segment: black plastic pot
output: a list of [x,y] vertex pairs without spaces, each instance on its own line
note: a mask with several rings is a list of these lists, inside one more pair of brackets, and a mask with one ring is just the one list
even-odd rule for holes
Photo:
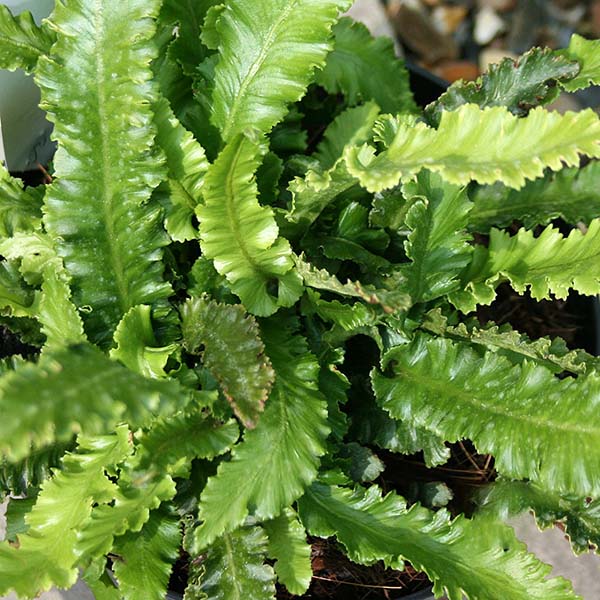
[[448,82],[423,68],[413,62],[409,58],[405,58],[405,63],[410,79],[410,86],[416,102],[419,106],[424,107],[436,100],[446,91],[449,86]]

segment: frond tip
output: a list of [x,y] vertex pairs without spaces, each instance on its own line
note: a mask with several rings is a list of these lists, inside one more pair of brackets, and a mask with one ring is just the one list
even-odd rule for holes
[[454,111],[442,112],[439,128],[433,129],[424,124],[403,120],[397,123],[395,134],[387,149],[378,154],[372,145],[348,148],[345,153],[348,169],[369,192],[377,192],[396,186],[401,179],[412,176],[425,168],[440,173],[445,180],[451,183],[464,185],[473,180],[486,185],[499,181],[513,188],[521,188],[527,181],[542,176],[545,168],[560,170],[566,164],[571,166],[578,165],[580,154],[600,158],[600,119],[591,109],[576,113],[570,112],[563,115],[537,107],[524,118],[517,118],[504,107],[480,108],[473,104],[466,104]]

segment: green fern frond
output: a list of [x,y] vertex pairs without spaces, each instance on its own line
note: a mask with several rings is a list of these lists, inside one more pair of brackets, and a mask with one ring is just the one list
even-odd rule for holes
[[488,248],[477,246],[471,264],[462,275],[463,289],[449,296],[453,304],[463,312],[473,311],[477,304],[490,304],[496,296],[495,288],[503,281],[508,281],[517,292],[522,293],[528,289],[533,297],[539,299],[549,298],[551,294],[559,298],[567,298],[570,288],[591,296],[600,293],[600,277],[597,267],[597,262],[600,255],[600,219],[595,219],[590,224],[588,231],[584,234],[578,229],[573,230],[565,238],[556,227],[549,226],[536,238],[533,231],[522,229],[514,236],[504,231],[492,229]]
[[482,346],[488,350],[500,353],[514,363],[521,363],[525,360],[535,362],[558,374],[566,371],[575,374],[583,374],[598,367],[598,359],[582,350],[569,350],[562,338],[539,338],[531,341],[526,335],[514,330],[507,324],[500,326],[493,325],[482,327],[471,324],[460,323],[451,326],[438,308],[425,314],[421,328],[429,332],[458,341],[465,341],[477,346]]
[[223,139],[229,142],[249,128],[256,128],[262,133],[268,132],[287,114],[287,105],[300,100],[311,81],[315,67],[322,67],[331,48],[327,37],[340,12],[350,7],[352,0],[231,0],[222,14],[217,25],[220,41],[219,53],[220,58],[215,71],[215,88],[213,96],[213,122],[221,130]]
[[381,409],[371,398],[367,397],[352,406],[352,422],[351,433],[362,443],[372,445],[401,454],[414,454],[422,451],[425,463],[429,467],[435,467],[446,463],[450,457],[450,450],[440,436],[423,427],[415,426],[409,422],[392,418],[386,411]]
[[77,580],[78,571],[76,567],[77,556],[76,552],[77,532],[89,518],[94,502],[108,502],[115,496],[116,486],[105,476],[105,470],[120,463],[133,451],[128,441],[129,430],[121,425],[114,434],[96,437],[80,437],[77,452],[65,456],[60,470],[42,486],[35,506],[25,518],[28,528],[27,533],[19,536],[18,546],[11,546],[6,542],[0,543],[0,593],[4,594],[13,589],[21,598],[33,598],[53,585],[64,588],[72,586]]
[[163,347],[159,347],[154,333],[151,316],[152,312],[151,307],[147,305],[140,305],[132,308],[125,314],[115,331],[114,340],[116,346],[110,352],[110,358],[119,361],[133,371],[147,378],[160,378],[166,376],[165,367],[170,356],[179,349],[179,344],[174,343]]
[[11,261],[19,261],[19,269],[25,280],[33,286],[41,285],[41,289],[35,293],[34,301],[29,309],[30,316],[35,318],[40,322],[42,332],[46,337],[45,349],[54,349],[87,341],[84,333],[82,320],[71,299],[70,279],[61,260],[57,255],[53,242],[48,235],[41,232],[18,233],[0,243],[0,251],[4,257]]
[[[11,177],[5,167],[0,162],[0,238],[8,238],[19,232],[30,232],[38,229],[41,224],[42,210],[42,199],[46,188],[24,190],[21,181]],[[0,4],[0,11],[5,7]]]
[[323,300],[318,293],[313,290],[309,289],[306,291],[305,314],[310,314],[314,311],[322,320],[331,323],[345,331],[352,332],[360,328],[373,326],[378,324],[381,320],[383,315],[378,313],[373,306],[358,302],[352,303],[343,303],[336,300],[330,301]]
[[173,240],[181,242],[196,238],[198,234],[196,228],[192,222],[195,214],[195,209],[202,200],[202,189],[204,182],[204,177],[209,167],[204,149],[181,124],[174,115],[168,103],[164,98],[160,98],[154,106],[154,119],[157,131],[156,140],[164,152],[166,157],[169,179],[168,186],[170,201],[167,206],[167,213],[165,221],[167,231]]
[[560,218],[570,224],[575,225],[582,221],[588,224],[600,214],[600,193],[597,185],[600,178],[600,162],[595,161],[582,168],[574,168],[564,169],[555,174],[548,174],[543,178],[527,183],[521,190],[513,190],[500,184],[479,187],[472,195],[473,208],[469,216],[469,228],[475,231],[487,234],[492,227],[502,227],[510,225],[514,221],[519,221],[527,228],[532,228],[538,224],[546,225],[556,218]]
[[275,377],[270,361],[265,355],[265,350],[256,320],[245,312],[244,307],[217,303],[206,298],[194,298],[188,300],[182,307],[182,328],[186,349],[192,353],[197,353],[203,347],[202,357],[204,366],[209,369],[219,383],[224,394],[238,417],[247,428],[255,427],[263,410]]
[[366,26],[345,16],[333,27],[334,47],[327,57],[325,67],[316,74],[316,82],[327,90],[331,95],[343,94],[348,105],[353,106],[362,102],[373,101],[377,103],[383,112],[395,114],[403,112],[416,112],[417,108],[410,91],[408,73],[403,63],[396,55],[393,43],[388,37],[373,38]]
[[[201,37],[202,41],[206,47],[212,50],[218,50],[219,46],[220,38],[217,25],[219,20],[226,8],[224,3],[216,3],[210,7],[206,13],[202,30]],[[217,2],[217,0],[210,0],[213,2]]]
[[496,518],[506,519],[533,509],[538,526],[543,529],[552,528],[559,524],[563,525],[564,529],[576,554],[581,554],[600,547],[600,500],[558,494],[531,482],[502,480],[494,482],[482,495],[480,509],[486,514],[491,514]]
[[148,468],[154,468],[170,472],[180,467],[180,462],[184,461],[183,469],[187,469],[194,458],[210,459],[226,453],[239,438],[239,427],[235,419],[231,419],[224,423],[203,414],[199,411],[193,411],[188,414],[182,413],[158,419],[153,424],[149,431],[141,437],[140,444],[143,449],[140,460],[141,467]]
[[193,593],[189,595],[194,599],[211,600],[273,600],[275,596],[275,577],[272,566],[265,564],[267,553],[267,539],[261,527],[243,527],[231,533],[223,535],[208,548],[201,564],[193,569],[197,572],[192,579]]
[[465,104],[471,103],[482,107],[503,106],[518,116],[525,116],[532,107],[552,102],[557,96],[560,90],[556,85],[558,81],[567,82],[579,73],[578,63],[549,49],[533,48],[516,60],[505,58],[497,64],[490,65],[489,70],[474,82],[459,81],[450,86],[440,98],[426,108],[425,113],[428,123],[438,126],[443,111],[452,111]]
[[[263,338],[276,374],[276,380],[264,412],[256,428],[247,431],[242,442],[233,448],[231,461],[220,463],[216,476],[210,478],[200,497],[199,516],[202,522],[193,535],[193,553],[197,554],[221,535],[231,531],[241,525],[249,514],[261,520],[272,519],[299,497],[316,476],[320,457],[325,451],[324,443],[329,431],[327,425],[327,403],[317,386],[319,366],[314,356],[307,351],[305,341],[277,323],[263,326]],[[224,505],[223,494],[228,495],[229,501]]]
[[322,211],[339,195],[357,184],[357,180],[348,173],[343,158],[343,152],[346,146],[363,143],[370,137],[374,123],[379,114],[378,106],[370,102],[361,106],[348,109],[340,114],[326,130],[323,139],[314,157],[319,161],[320,168],[309,170],[303,178],[297,177],[290,183],[289,190],[293,196],[290,210],[286,214],[286,219],[298,226],[299,232],[304,232],[319,216]]
[[526,546],[517,540],[512,528],[488,519],[469,520],[462,517],[452,520],[446,510],[428,511],[417,504],[408,509],[404,500],[392,492],[383,497],[378,487],[347,489],[315,482],[299,502],[300,518],[310,534],[322,537],[336,536],[346,550],[350,559],[356,562],[369,565],[381,560],[388,566],[401,569],[406,559],[417,569],[424,571],[434,584],[434,592],[437,597],[446,594],[449,600],[487,600],[498,597],[499,589],[503,599],[520,600],[574,600],[578,598],[567,581],[561,578],[547,579],[551,569],[526,551]]
[[600,422],[597,405],[600,395],[600,378],[595,372],[582,378],[560,380],[549,370],[530,362],[514,365],[506,358],[494,352],[476,352],[470,345],[421,334],[410,344],[393,348],[384,357],[382,368],[390,370],[391,378],[375,371],[372,376],[373,386],[379,404],[395,418],[402,419],[416,426],[426,427],[445,439],[452,442],[466,438],[472,440],[480,452],[494,454],[496,470],[515,479],[527,478],[552,490],[594,496],[600,491],[600,482],[596,475],[600,466]]
[[402,271],[407,280],[408,292],[414,302],[426,302],[448,294],[460,286],[459,274],[469,264],[472,253],[472,247],[469,243],[471,237],[465,232],[472,205],[464,188],[446,183],[439,175],[423,171],[418,175],[416,180],[403,186],[402,193],[411,206],[406,215],[406,224],[411,232],[404,244],[406,254],[411,261]]
[[366,144],[360,147],[349,147],[344,154],[348,169],[369,192],[378,192],[395,186],[402,179],[426,169],[440,173],[445,180],[463,186],[473,180],[486,184],[500,181],[513,188],[521,188],[529,180],[542,176],[546,167],[556,171],[566,165],[579,165],[579,154],[600,157],[600,121],[592,110],[562,115],[547,112],[540,108],[533,109],[526,118],[518,118],[502,107],[481,109],[474,104],[466,104],[451,112],[443,112],[438,129],[433,129],[422,123],[412,123],[405,119],[398,122],[388,148],[377,155],[374,146]]
[[112,549],[116,537],[129,533],[134,534],[140,532],[151,516],[151,511],[158,508],[161,503],[172,499],[176,493],[175,481],[168,475],[161,475],[144,473],[140,478],[140,473],[130,472],[126,467],[121,473],[114,500],[111,504],[102,504],[93,508],[88,521],[84,525],[78,535],[76,551],[79,558],[86,561],[101,557]]
[[204,256],[213,260],[217,271],[227,277],[233,292],[237,294],[250,312],[258,316],[272,315],[280,306],[292,306],[302,293],[301,281],[293,267],[292,251],[287,240],[281,237],[271,209],[259,205],[257,199],[258,191],[254,175],[260,163],[261,147],[246,136],[240,136],[228,145],[208,171],[205,180],[205,203],[196,209],[200,220],[201,244]]
[[571,60],[579,62],[580,70],[576,77],[562,83],[562,85],[567,91],[572,92],[600,83],[600,40],[588,40],[577,34],[574,34],[571,39],[568,48],[560,52],[565,56]]
[[13,71],[20,68],[29,73],[34,69],[40,57],[48,54],[55,40],[54,32],[45,26],[40,27],[36,25],[32,15],[28,10],[14,17],[7,6],[3,4],[0,7],[0,68]]
[[43,274],[44,280],[42,284],[37,311],[37,317],[41,325],[41,331],[47,337],[44,351],[76,344],[87,342],[82,319],[72,301],[72,295],[68,277],[61,260],[57,260],[44,268]]
[[34,303],[36,298],[35,291],[24,279],[20,271],[18,262],[14,260],[10,261],[5,260],[0,262],[0,308],[3,315],[10,317],[35,317],[36,313]]
[[[0,447],[5,456],[12,461],[23,459],[34,448],[69,439],[73,434],[83,430],[88,434],[104,433],[126,419],[134,428],[142,425],[150,415],[174,411],[185,403],[186,395],[175,381],[148,380],[104,356],[100,351],[89,345],[80,345],[45,354],[39,365],[27,364],[17,371],[5,374],[0,380],[0,411],[4,417],[0,421]],[[27,403],[28,410],[23,412],[23,403]],[[94,390],[89,394],[83,391]]]
[[40,486],[51,474],[52,470],[60,466],[63,457],[67,451],[72,450],[74,446],[73,442],[54,444],[29,453],[27,457],[15,463],[10,463],[4,460],[0,461],[0,499],[9,494],[16,497],[30,494],[32,490]]
[[268,538],[268,556],[276,561],[274,567],[279,583],[283,584],[291,594],[301,595],[308,591],[312,576],[311,555],[311,547],[306,538],[306,531],[299,521],[294,509],[288,508],[277,518],[262,524]]
[[[93,309],[85,315],[86,330],[93,342],[108,344],[121,317],[134,305],[163,301],[170,295],[170,286],[162,279],[161,247],[168,243],[168,237],[161,228],[161,208],[148,200],[153,190],[166,175],[162,160],[153,147],[156,134],[150,102],[155,102],[157,94],[151,82],[150,62],[155,56],[153,39],[160,0],[136,0],[115,5],[107,0],[91,3],[81,0],[57,4],[51,23],[61,34],[50,55],[39,60],[35,78],[42,91],[42,105],[55,123],[55,134],[60,143],[54,162],[57,177],[47,189],[44,205],[44,222],[49,233],[55,238],[59,254],[72,278],[75,305]],[[131,228],[136,223],[135,237]]]
[[198,67],[208,54],[207,49],[200,43],[203,24],[208,12],[213,5],[218,4],[221,0],[196,0],[192,1],[170,0],[164,0],[161,12],[161,20],[177,27],[177,37],[170,43],[168,52],[171,58],[181,65],[184,74],[190,77],[194,77]]
[[344,283],[340,282],[338,278],[324,269],[319,269],[307,262],[303,256],[296,256],[295,260],[298,273],[303,279],[306,286],[316,289],[334,293],[342,296],[359,298],[369,304],[380,305],[387,314],[405,310],[411,306],[410,296],[401,288],[400,281],[395,280],[389,289],[376,287],[372,285],[351,281]]
[[140,532],[130,532],[117,539],[114,546],[114,553],[120,558],[114,562],[114,571],[119,584],[120,597],[124,600],[164,600],[172,568],[179,555],[179,549],[182,537],[178,518],[174,510],[169,507],[163,507],[151,512],[149,519]]

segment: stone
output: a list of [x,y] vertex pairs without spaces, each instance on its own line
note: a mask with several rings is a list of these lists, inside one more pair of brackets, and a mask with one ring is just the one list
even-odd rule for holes
[[481,72],[487,71],[489,65],[499,63],[505,58],[510,58],[514,60],[518,59],[519,56],[505,49],[497,48],[486,48],[481,51],[479,58],[479,67]]
[[459,51],[458,46],[451,36],[442,32],[437,29],[424,6],[413,0],[396,0],[388,5],[388,13],[397,34],[401,40],[406,46],[419,55],[425,64],[432,65],[443,59],[454,59],[458,57]]
[[379,0],[357,0],[350,10],[346,13],[356,20],[364,23],[375,37],[384,36],[390,37],[394,42],[397,55],[402,56],[402,51],[399,44],[396,40],[395,32],[387,17],[385,10]]
[[472,81],[476,80],[480,74],[477,64],[464,60],[455,60],[453,61],[446,61],[441,63],[434,69],[434,73],[443,79],[451,83],[459,80]]
[[490,8],[497,12],[506,12],[514,9],[516,4],[516,0],[477,0],[477,4],[480,9],[485,8]]
[[477,13],[475,18],[474,37],[475,41],[480,45],[487,45],[499,34],[505,29],[505,22],[491,7],[482,7]]
[[463,23],[468,13],[468,9],[466,6],[458,5],[443,5],[435,8],[432,12],[432,19],[437,28],[445,34],[453,34]]

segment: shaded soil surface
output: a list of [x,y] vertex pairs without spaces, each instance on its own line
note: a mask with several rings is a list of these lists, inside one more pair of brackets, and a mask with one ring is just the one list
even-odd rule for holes
[[[309,591],[301,598],[343,600],[347,599],[366,600],[377,600],[381,598],[389,600],[403,596],[410,590],[415,591],[429,588],[427,576],[417,572],[409,566],[402,572],[388,569],[381,563],[368,567],[355,564],[344,556],[335,540],[312,538],[312,557],[313,579]],[[291,600],[300,598],[290,594],[280,587],[276,596],[282,600]]]

